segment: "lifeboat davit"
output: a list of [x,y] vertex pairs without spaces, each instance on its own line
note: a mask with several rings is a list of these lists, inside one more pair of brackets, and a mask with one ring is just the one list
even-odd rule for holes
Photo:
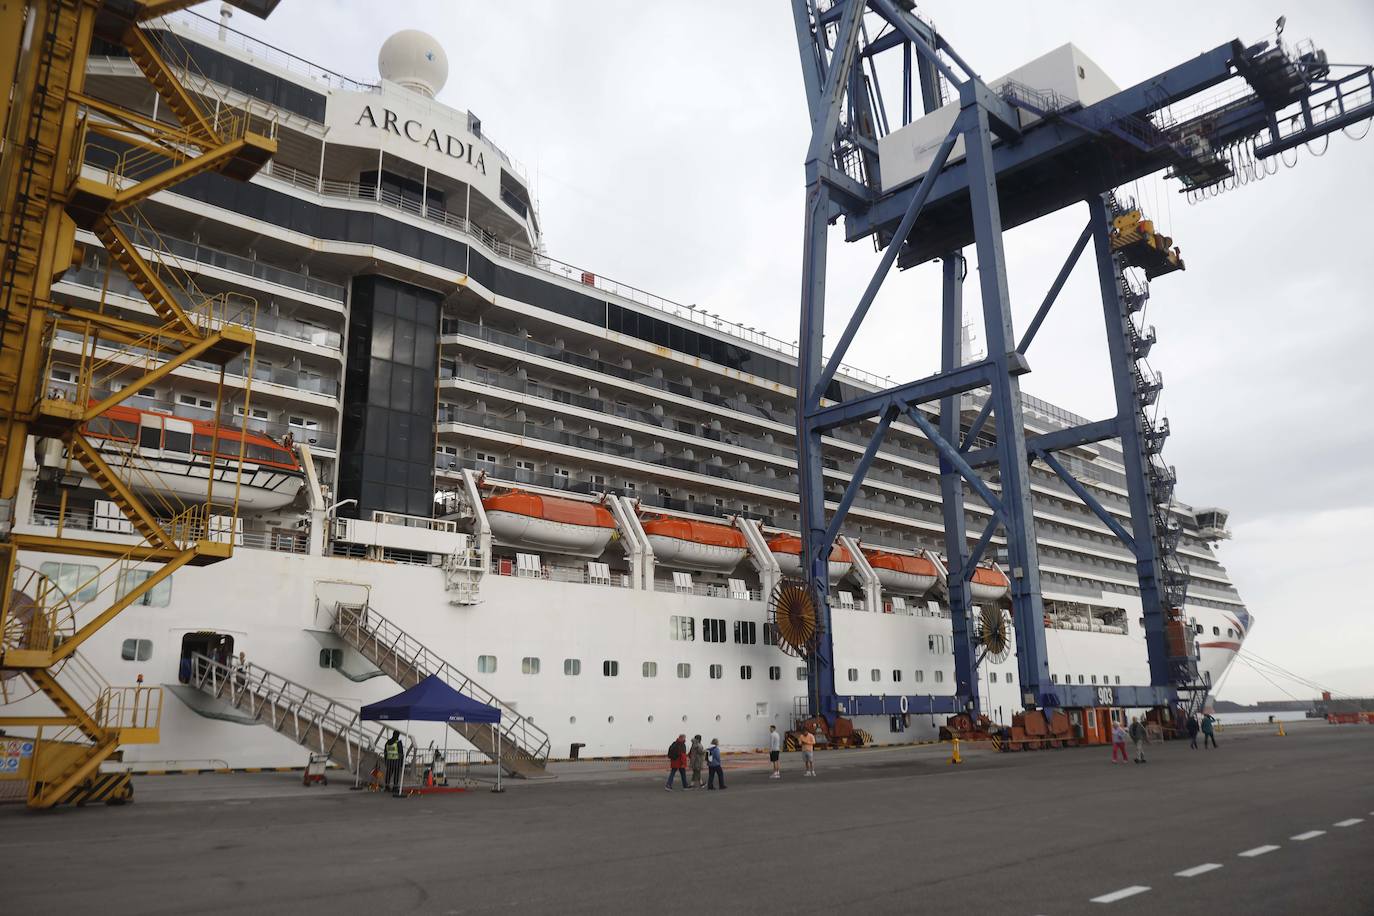
[[[791,576],[804,577],[801,560],[802,542],[800,537],[780,533],[768,539],[767,544],[776,559],[783,574]],[[852,558],[847,548],[837,544],[832,548],[828,565],[829,580],[833,583],[847,575],[852,570]]]
[[601,504],[516,491],[485,497],[482,502],[493,535],[502,542],[517,547],[526,547],[534,550],[597,558],[603,553],[615,533],[615,521],[610,512]]
[[918,596],[923,595],[935,585],[939,578],[935,565],[927,557],[865,550],[864,555],[883,587],[894,591]]
[[993,602],[1002,600],[1009,592],[1010,583],[1006,575],[998,567],[977,566],[970,581],[970,593],[973,601]]
[[648,516],[641,521],[657,563],[682,569],[726,573],[735,569],[747,553],[747,543],[741,531],[728,525],[664,516]]

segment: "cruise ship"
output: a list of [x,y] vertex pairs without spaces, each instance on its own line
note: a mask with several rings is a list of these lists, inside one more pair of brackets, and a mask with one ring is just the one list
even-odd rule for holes
[[[204,493],[221,438],[243,443],[238,520],[226,516],[214,534],[237,547],[228,562],[177,570],[87,642],[82,655],[111,682],[166,685],[160,743],[126,747],[123,760],[135,768],[298,766],[302,748],[198,691],[195,659],[265,672],[350,710],[396,693],[395,672],[343,632],[349,625],[385,629],[386,642],[441,661],[482,697],[496,698],[542,756],[654,754],[681,731],[743,748],[761,745],[769,725],[791,729],[807,671],[769,627],[768,597],[799,563],[794,347],[716,315],[561,262],[547,252],[529,179],[476,115],[436,100],[449,68],[442,47],[421,32],[399,32],[381,46],[375,83],[343,76],[194,13],[178,13],[150,29],[207,110],[230,105],[268,123],[278,151],[248,183],[205,172],[151,196],[125,231],[171,283],[224,302],[229,319],[255,325],[257,346],[225,369],[193,361],[124,401],[88,432],[102,452],[136,458],[145,478],[172,492]],[[936,452],[914,425],[895,422],[853,506],[831,563],[837,690],[858,695],[954,694],[952,627],[943,597],[943,533]],[[1032,468],[1049,652],[1055,682],[1105,686],[1150,683],[1134,559],[1054,475]],[[1201,676],[1219,682],[1253,622],[1213,548],[1227,536],[1225,511],[1173,503],[1189,580],[1185,616],[1196,632]],[[28,467],[14,531],[84,530],[91,539],[136,542],[134,527],[54,441],[38,440]],[[52,286],[57,301],[147,322],[153,311],[92,232],[78,232],[82,261]],[[23,561],[63,591],[76,619],[150,575],[136,564],[32,554]],[[127,52],[95,44],[85,92],[168,122],[172,116]],[[1065,451],[1062,459],[1112,513],[1129,518],[1121,453],[1112,442]],[[976,687],[984,712],[1003,723],[1022,707],[1014,652],[986,657]],[[944,717],[915,709],[854,722],[872,741],[905,743],[934,737]],[[868,441],[860,429],[829,436],[825,472],[837,501]],[[1087,422],[1065,409],[1025,396],[1028,434]],[[58,339],[49,379],[54,392],[74,385],[81,344]],[[980,607],[1001,607],[1006,577],[993,562],[973,580]],[[82,169],[99,178],[129,151],[91,139]],[[842,397],[887,386],[880,377],[846,366],[835,379]],[[982,530],[987,511],[969,504],[969,530]],[[982,401],[964,398],[966,429]]]

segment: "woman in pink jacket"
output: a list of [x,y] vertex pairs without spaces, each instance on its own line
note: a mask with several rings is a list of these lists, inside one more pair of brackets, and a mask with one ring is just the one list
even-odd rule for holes
[[[1128,759],[1126,744],[1127,738],[1127,731],[1124,725],[1119,722],[1113,724],[1112,733],[1112,763],[1127,763]],[[1118,751],[1120,754],[1120,759],[1118,762]]]

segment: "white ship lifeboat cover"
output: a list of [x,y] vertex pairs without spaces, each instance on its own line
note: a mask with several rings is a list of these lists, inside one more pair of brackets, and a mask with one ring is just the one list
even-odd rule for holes
[[[801,563],[802,541],[800,537],[788,534],[777,534],[767,539],[767,545],[775,557],[783,574],[791,576],[804,576]],[[828,566],[828,577],[833,582],[838,581],[848,574],[852,568],[852,558],[849,552],[844,546],[837,544],[831,550]]]
[[891,553],[877,550],[863,550],[864,555],[883,587],[907,594],[923,595],[939,581],[939,574],[934,562],[923,556]]
[[654,551],[656,561],[666,566],[703,571],[726,572],[733,571],[747,553],[747,543],[743,534],[733,526],[660,515],[653,515],[642,518],[642,526]]
[[1005,573],[999,568],[995,566],[978,566],[974,570],[970,580],[970,593],[973,600],[992,602],[999,601],[1006,597],[1009,591],[1010,583]]
[[601,504],[536,494],[518,490],[485,497],[482,502],[493,535],[502,542],[513,546],[573,555],[595,557],[602,554],[616,532],[614,519],[609,511]]

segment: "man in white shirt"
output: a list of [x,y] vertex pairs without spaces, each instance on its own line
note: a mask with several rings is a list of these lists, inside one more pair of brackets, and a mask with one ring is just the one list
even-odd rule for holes
[[770,778],[775,779],[780,779],[780,767],[781,735],[778,733],[775,725],[770,725],[769,742],[769,758],[772,764],[772,773]]

